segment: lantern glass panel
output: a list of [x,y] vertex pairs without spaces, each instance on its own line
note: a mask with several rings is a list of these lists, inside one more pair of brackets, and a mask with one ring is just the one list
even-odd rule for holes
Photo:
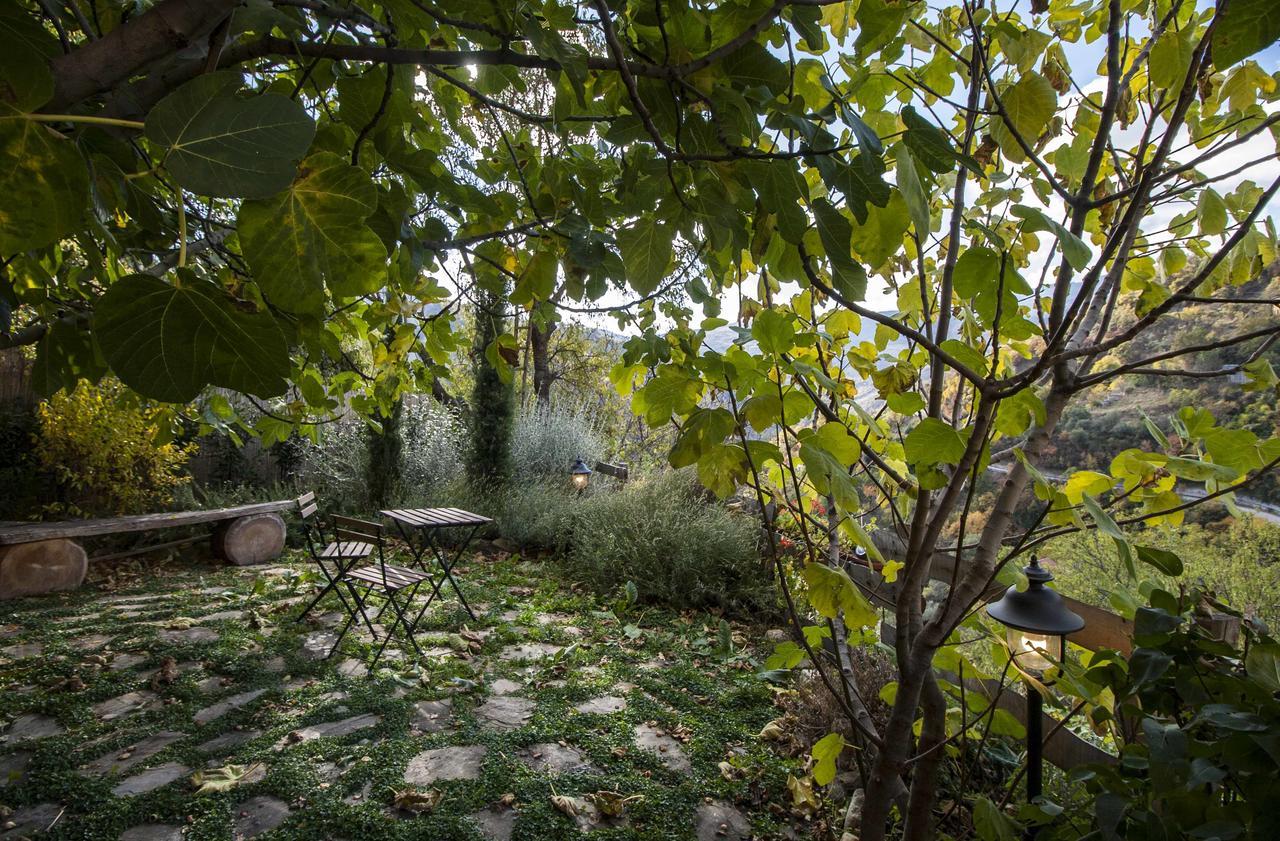
[[572,476],[572,481],[575,488],[581,490],[587,487],[589,479],[589,473],[574,473]]
[[1023,671],[1041,673],[1061,662],[1062,658],[1063,637],[1056,635],[1047,635],[1016,629],[1010,627],[1007,631],[1008,642],[1016,664]]

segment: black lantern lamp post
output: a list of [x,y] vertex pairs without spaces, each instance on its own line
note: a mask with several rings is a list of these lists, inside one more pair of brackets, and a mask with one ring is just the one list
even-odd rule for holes
[[571,481],[575,489],[580,493],[586,489],[593,471],[590,469],[582,458],[578,458],[573,465],[570,470]]
[[[1082,618],[1067,607],[1062,597],[1055,591],[1045,586],[1054,576],[1042,566],[1033,554],[1029,564],[1023,570],[1029,582],[1025,592],[1011,586],[1000,599],[988,605],[987,613],[1007,628],[1007,638],[1015,665],[1024,672],[1040,681],[1047,669],[1063,660],[1067,635],[1081,630],[1086,625]],[[1042,795],[1042,756],[1043,740],[1041,695],[1035,687],[1029,685],[1026,691],[1028,756],[1026,785],[1028,802]]]

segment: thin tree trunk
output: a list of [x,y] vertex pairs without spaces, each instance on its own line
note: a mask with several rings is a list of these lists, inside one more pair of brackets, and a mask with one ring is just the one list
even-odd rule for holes
[[910,794],[903,834],[903,841],[922,841],[933,837],[932,809],[937,793],[937,777],[938,769],[945,754],[943,747],[946,737],[946,700],[937,684],[934,674],[930,671],[926,673],[921,698],[923,725],[918,747],[919,758],[913,765]]
[[542,328],[534,319],[530,319],[528,327],[529,333],[529,346],[531,353],[533,369],[533,386],[538,407],[550,406],[550,392],[555,376],[550,367],[549,350],[550,339],[557,326],[554,322]]

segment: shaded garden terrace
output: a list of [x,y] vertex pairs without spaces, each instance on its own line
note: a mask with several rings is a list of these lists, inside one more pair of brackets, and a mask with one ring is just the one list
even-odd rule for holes
[[367,675],[368,632],[350,634],[335,657],[325,660],[340,613],[319,611],[305,624],[292,621],[316,579],[299,554],[268,568],[209,566],[184,558],[161,566],[100,566],[81,591],[7,603],[0,623],[3,692],[0,696],[0,782],[8,812],[0,837],[101,838],[353,838],[358,836],[477,839],[568,838],[590,829],[601,837],[740,839],[779,832],[781,808],[767,800],[786,791],[787,764],[753,736],[776,714],[768,687],[745,668],[746,650],[716,651],[715,618],[636,609],[621,613],[540,574],[539,565],[502,554],[469,556],[461,568],[464,591],[480,619],[468,623],[453,599],[437,605],[418,634],[426,655],[419,666],[390,648],[375,674]]

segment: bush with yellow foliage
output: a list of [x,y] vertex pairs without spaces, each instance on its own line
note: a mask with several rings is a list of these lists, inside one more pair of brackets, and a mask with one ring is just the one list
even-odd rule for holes
[[193,443],[179,444],[164,440],[162,424],[165,410],[147,405],[115,379],[105,379],[95,385],[83,381],[72,391],[57,392],[37,408],[38,426],[34,442],[35,462],[53,481],[53,502],[45,506],[45,513],[61,516],[87,516],[136,513],[165,508],[172,500],[174,489],[191,480],[184,467],[198,447]]

